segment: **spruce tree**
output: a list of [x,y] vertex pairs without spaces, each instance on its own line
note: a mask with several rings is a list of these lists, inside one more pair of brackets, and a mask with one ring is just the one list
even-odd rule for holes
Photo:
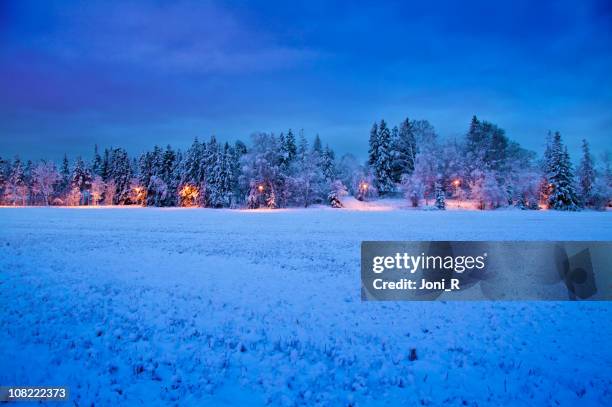
[[583,154],[580,165],[578,169],[579,185],[582,204],[586,206],[591,206],[593,203],[592,199],[593,197],[593,190],[595,179],[594,161],[590,153],[588,142],[584,139],[582,142],[582,148]]
[[578,201],[574,187],[574,180],[571,163],[567,149],[562,142],[560,133],[556,132],[553,138],[550,153],[549,162],[546,166],[548,171],[548,179],[550,191],[548,198],[548,203],[550,208],[558,210],[578,210]]
[[71,174],[69,164],[68,158],[66,154],[64,154],[60,171],[61,180],[60,183],[60,193],[63,195],[67,194],[68,190],[70,186],[70,178]]
[[308,143],[304,135],[303,131],[300,131],[299,139],[297,149],[297,156],[298,160],[302,162],[305,160],[308,155]]
[[410,175],[414,170],[415,161],[417,152],[416,139],[412,123],[408,118],[402,122],[399,128],[394,128],[392,135],[392,153],[393,157],[392,166],[392,177],[395,182],[400,182],[403,175]]
[[92,166],[91,171],[92,169],[92,175],[101,175],[102,167],[102,158],[99,153],[98,151],[98,147],[97,143],[94,147],[94,156],[92,162]]
[[394,189],[394,183],[391,174],[392,157],[391,154],[391,134],[384,120],[381,120],[378,131],[378,138],[376,158],[373,168],[375,179],[376,188],[381,195],[384,195],[393,191]]
[[287,150],[286,138],[283,132],[281,132],[279,136],[279,141],[278,139],[280,151],[280,163],[282,167],[286,169],[288,167],[289,163],[289,154]]
[[322,144],[320,139],[319,134],[316,134],[313,144],[313,151],[317,152],[318,154],[322,154]]
[[166,149],[163,154],[161,174],[160,175],[167,187],[168,192],[162,204],[164,206],[175,206],[177,202],[176,197],[176,192],[178,188],[180,180],[178,175],[179,163],[178,154],[174,151],[170,145],[167,145]]
[[127,151],[121,148],[114,148],[110,156],[109,181],[111,185],[114,185],[114,194],[112,194],[113,200],[112,204],[117,205],[125,205],[130,203],[130,198],[132,175],[132,166]]
[[297,149],[296,140],[294,135],[291,129],[290,128],[285,139],[285,150],[287,151],[288,157],[288,161],[291,162],[294,160],[297,154]]
[[110,170],[110,152],[108,148],[105,148],[102,160],[101,168],[100,171],[100,175],[105,182],[107,181],[109,176]]
[[378,161],[379,142],[379,138],[378,123],[374,122],[370,131],[369,142],[369,152],[368,163],[372,169],[374,167]]
[[445,210],[445,194],[440,182],[436,182],[435,185],[435,207],[440,210]]
[[336,156],[327,144],[323,152],[321,158],[321,165],[322,169],[325,179],[329,181],[329,182],[333,181],[336,177],[336,172],[334,160]]
[[188,150],[186,151],[182,165],[180,185],[182,187],[189,185],[193,187],[198,187],[202,181],[201,176],[201,164],[203,159],[202,155],[203,151],[203,146],[196,137]]
[[232,189],[232,158],[229,144],[225,143],[223,148],[216,157],[216,164],[211,168],[213,184],[210,190],[210,203],[212,207],[229,207],[231,203]]

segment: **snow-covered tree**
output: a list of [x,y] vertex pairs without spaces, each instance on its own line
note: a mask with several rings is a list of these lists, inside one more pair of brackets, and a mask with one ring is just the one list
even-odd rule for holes
[[321,157],[318,151],[313,148],[304,155],[303,158],[297,161],[293,170],[290,180],[292,201],[301,206],[307,207],[314,203],[318,203],[322,202],[327,191],[328,182],[326,180],[321,165]]
[[522,168],[513,169],[512,175],[509,179],[512,184],[512,189],[511,204],[512,204],[521,209],[539,209],[540,193],[540,188],[542,176],[541,172],[535,165],[525,162]]
[[[147,206],[163,206],[165,201],[168,194],[168,187],[166,183],[161,176],[156,175],[152,175],[149,180],[146,190],[146,202]],[[137,196],[135,204],[139,200],[139,196]],[[136,188],[142,188],[141,186]],[[138,191],[138,189],[132,189]]]
[[340,159],[337,166],[337,177],[347,188],[351,195],[356,196],[359,192],[359,187],[360,183],[367,175],[367,170],[365,166],[360,164],[356,158],[351,154],[345,154]]
[[339,180],[334,180],[331,185],[331,189],[328,195],[328,202],[332,208],[342,208],[343,206],[341,199],[344,196],[349,195],[346,186]]
[[131,204],[130,199],[132,179],[132,166],[127,151],[121,148],[114,148],[111,153],[109,168],[109,181],[107,181],[107,187],[111,185],[115,187],[114,193],[110,194],[113,198],[113,204],[118,205],[122,205]]
[[327,181],[330,182],[336,178],[335,160],[335,156],[334,151],[330,148],[327,144],[321,155],[321,168],[324,176]]
[[429,199],[435,199],[435,183],[438,177],[438,159],[435,150],[423,149],[416,155],[415,168],[413,174],[413,185],[420,184],[422,187],[422,192],[425,203],[427,206]]
[[612,206],[612,170],[611,166],[610,153],[606,151],[601,156],[600,164],[598,170],[594,172],[597,174],[591,193],[591,199],[593,208],[600,210],[603,210],[607,207]]
[[96,144],[94,148],[94,156],[92,162],[91,168],[91,172],[92,176],[98,175],[102,176],[102,158],[99,153],[98,150],[98,145]]
[[231,149],[232,177],[232,193],[233,199],[232,206],[238,206],[245,203],[245,198],[249,193],[248,185],[240,182],[242,171],[241,163],[243,159],[243,156],[247,154],[247,147],[242,141],[238,140],[234,144],[233,148]]
[[181,176],[179,189],[182,189],[186,186],[200,190],[199,189],[205,185],[203,185],[205,180],[202,175],[203,172],[201,168],[204,160],[204,145],[196,138],[195,138],[190,148],[186,152],[183,160],[181,164]]
[[[130,199],[134,204],[136,199],[140,205],[140,200],[143,200],[142,204],[149,206],[162,206],[166,198],[168,186],[164,179],[164,152],[159,146],[155,146],[153,151],[142,154],[138,161],[138,171],[132,175],[138,180],[132,183],[131,189],[132,197]],[[163,199],[160,199],[160,188],[163,183]],[[155,181],[151,182],[152,177],[156,177]],[[135,188],[139,193],[135,193]]]
[[68,158],[66,154],[64,155],[60,169],[60,173],[61,179],[57,188],[58,193],[64,200],[70,189],[71,175]]
[[280,150],[278,147],[276,138],[272,134],[264,133],[256,133],[252,135],[252,148],[241,157],[242,173],[240,177],[240,182],[244,189],[248,191],[246,199],[248,207],[252,209],[263,207],[274,208],[279,207],[278,192],[285,192],[279,190],[285,188],[285,180],[282,175],[280,167]]
[[26,183],[25,172],[19,157],[15,157],[12,167],[9,179],[6,185],[5,196],[5,201],[11,205],[26,205],[28,197],[28,187]]
[[488,208],[493,209],[497,208],[503,205],[507,202],[507,195],[505,190],[500,185],[493,170],[487,170],[483,172],[476,170],[471,174],[470,189],[470,198],[476,201],[478,209],[484,209]]
[[103,181],[107,182],[109,180],[110,168],[110,162],[111,158],[109,149],[105,147],[104,153],[102,157],[102,161],[100,171],[100,176],[102,177]]
[[7,188],[8,181],[10,177],[11,173],[11,168],[9,160],[5,160],[0,157],[0,203],[7,203],[5,200],[5,196]]
[[92,179],[91,174],[81,157],[78,157],[75,163],[71,176],[70,186],[73,199],[75,194],[72,192],[75,188],[78,190],[82,199],[83,200],[77,204],[89,204],[89,199]]
[[368,164],[371,168],[375,168],[374,167],[378,161],[379,145],[379,136],[378,123],[374,122],[370,131],[369,141]]
[[578,201],[574,186],[574,180],[571,162],[566,148],[562,142],[560,133],[556,132],[553,137],[549,155],[546,165],[547,172],[546,175],[549,187],[548,200],[548,204],[551,209],[562,210],[576,210],[579,208]]
[[297,154],[297,148],[295,136],[290,128],[285,139],[285,143],[283,146],[283,150],[286,154],[288,164],[289,163],[293,162]]
[[377,147],[377,151],[375,157],[376,160],[372,167],[375,179],[375,185],[378,191],[382,195],[384,195],[394,191],[395,187],[392,177],[392,173],[391,169],[392,163],[391,138],[391,134],[384,120],[381,120],[378,130]]
[[411,175],[404,174],[401,183],[405,198],[408,200],[412,207],[419,207],[421,199],[423,199],[425,186],[424,188],[423,181],[419,176],[419,175],[414,172]]
[[210,206],[215,207],[229,207],[232,202],[233,177],[232,170],[232,153],[230,150],[229,144],[225,143],[223,150],[216,155],[216,160],[211,169],[209,192],[209,196]]
[[103,197],[103,201],[104,205],[111,206],[109,205],[114,205],[116,201],[115,202],[116,187],[115,182],[111,179],[109,179],[109,180],[105,182],[105,187]]
[[440,182],[436,182],[435,185],[435,207],[440,210],[445,210],[446,206],[445,201],[445,193]]
[[68,206],[80,206],[83,200],[83,196],[79,188],[73,187],[72,187],[68,193],[66,197],[65,204]]
[[474,115],[466,135],[465,148],[465,153],[466,175],[475,174],[490,170],[503,173],[506,169],[508,154],[509,141],[505,134],[505,131],[494,124],[486,121],[481,121]]
[[50,204],[52,195],[54,190],[54,187],[61,178],[61,177],[56,168],[54,163],[42,161],[32,169],[32,188],[34,193],[41,196],[43,204],[46,206]]
[[180,179],[180,160],[179,153],[175,152],[170,145],[167,145],[166,149],[163,154],[162,159],[161,172],[159,176],[166,186],[167,190],[165,199],[162,201],[161,206],[175,206],[177,203],[177,191],[179,187]]
[[595,180],[595,174],[594,161],[591,155],[588,143],[585,139],[582,142],[582,149],[583,155],[578,170],[579,185],[580,191],[580,195],[582,202],[585,206],[593,206],[593,191]]
[[103,201],[106,188],[106,184],[105,183],[100,175],[96,175],[92,178],[91,187],[91,201],[92,205],[99,205]]
[[405,175],[409,175],[414,171],[414,167],[417,151],[416,137],[413,128],[413,123],[407,118],[401,123],[399,128],[394,128],[392,140],[392,177],[395,183],[400,182]]
[[316,134],[313,144],[313,151],[314,151],[320,155],[323,153],[323,149],[321,140],[319,134]]

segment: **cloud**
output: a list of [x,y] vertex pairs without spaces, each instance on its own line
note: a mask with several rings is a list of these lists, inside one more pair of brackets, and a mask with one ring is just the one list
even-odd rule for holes
[[78,7],[49,7],[47,29],[40,35],[30,39],[28,47],[53,55],[66,62],[105,64],[126,69],[140,70],[146,73],[175,74],[236,74],[273,71],[293,67],[316,58],[317,54],[313,50],[297,48],[281,43],[279,39],[259,27],[249,27],[246,22],[238,20],[230,11],[211,2],[187,1],[165,3],[119,2],[80,2]]

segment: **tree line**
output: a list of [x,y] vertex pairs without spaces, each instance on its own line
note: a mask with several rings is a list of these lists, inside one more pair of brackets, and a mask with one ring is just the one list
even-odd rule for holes
[[575,172],[567,150],[558,132],[549,134],[544,156],[540,159],[507,137],[504,130],[493,124],[474,117],[462,139],[441,140],[429,121],[407,119],[391,129],[383,119],[375,123],[370,130],[368,160],[364,164],[348,153],[337,159],[333,150],[323,144],[318,134],[310,143],[301,130],[297,137],[292,130],[276,135],[272,133],[253,133],[249,146],[242,141],[219,143],[213,135],[207,142],[196,139],[187,150],[156,146],[138,157],[131,157],[124,148],[106,148],[101,153],[96,145],[91,161],[78,157],[71,163],[66,154],[58,167],[53,161],[23,162],[17,156],[12,160],[0,160],[0,203],[6,205],[104,205],[193,206],[217,208],[306,207],[316,203],[342,207],[342,196],[350,194],[361,200],[387,196],[403,196],[414,206],[431,205],[444,210],[448,198],[473,202],[482,210],[512,205],[525,209],[549,208],[563,210],[576,210],[586,207],[602,209],[609,205],[612,178],[608,153],[604,155],[597,166],[585,139],[580,164]]
[[534,209],[547,208],[561,210],[577,210],[587,207],[601,209],[610,205],[612,182],[609,153],[604,154],[597,169],[587,141],[582,141],[582,155],[579,166],[574,170],[568,151],[559,132],[547,134],[545,155],[539,160],[534,153],[523,148],[516,142],[509,139],[503,129],[492,123],[480,120],[474,116],[464,137],[460,139],[440,140],[431,124],[425,120],[407,120],[390,129],[384,120],[375,123],[370,131],[368,164],[378,195],[391,195],[401,191],[414,207],[431,202],[440,209],[445,209],[445,198],[453,198],[460,202],[466,200],[474,202],[479,209],[493,209],[503,206],[513,205],[523,209]]

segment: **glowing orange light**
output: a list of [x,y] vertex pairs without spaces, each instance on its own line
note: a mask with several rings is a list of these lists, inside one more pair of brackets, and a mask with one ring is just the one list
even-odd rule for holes
[[364,191],[368,189],[369,185],[367,183],[363,182],[362,184],[361,182],[360,189],[364,190]]
[[264,191],[264,187],[263,185],[259,185],[257,188],[260,193]]
[[461,183],[462,182],[458,179],[455,180],[451,183],[456,187],[458,187]]
[[199,194],[199,190],[195,187],[190,185],[186,185],[181,189],[180,194],[180,196],[187,198],[191,198],[193,199],[197,198]]

